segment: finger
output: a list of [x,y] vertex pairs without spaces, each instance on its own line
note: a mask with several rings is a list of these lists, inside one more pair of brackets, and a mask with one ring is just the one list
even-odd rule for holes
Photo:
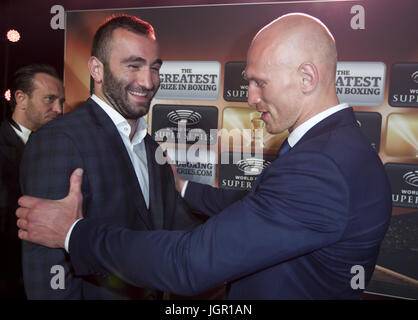
[[20,207],[16,210],[16,216],[19,218],[26,219],[29,212],[30,211],[26,208]]
[[68,195],[74,195],[81,194],[81,187],[82,183],[83,169],[79,168],[78,168],[74,170],[70,178],[70,186]]
[[26,230],[27,226],[27,220],[25,219],[18,219],[17,222],[17,227],[18,225],[19,229],[24,230]]
[[25,240],[28,241],[28,232],[24,230],[20,229],[18,231],[18,236],[21,240]]
[[18,199],[18,203],[20,207],[31,208],[41,199],[39,198],[28,196],[24,195],[26,196],[23,196]]

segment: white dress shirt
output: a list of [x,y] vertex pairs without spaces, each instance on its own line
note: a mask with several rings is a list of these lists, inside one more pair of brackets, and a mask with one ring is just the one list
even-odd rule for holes
[[349,107],[346,103],[343,103],[329,108],[322,112],[314,116],[298,126],[290,133],[288,137],[288,142],[291,148],[313,127],[321,121],[333,114]]
[[[147,208],[149,208],[149,179],[147,157],[144,139],[146,135],[148,126],[146,122],[142,117],[138,120],[136,130],[132,140],[130,140],[131,127],[124,117],[112,107],[97,96],[93,94],[90,98],[94,101],[105,111],[115,125],[119,133],[128,153],[135,171]],[[68,253],[69,240],[71,232],[75,225],[80,219],[72,225],[67,234],[65,242],[65,248]]]
[[19,124],[16,122],[15,122],[19,127],[21,130],[19,131],[15,126],[11,125],[11,126],[13,129],[23,142],[25,144],[26,144],[32,131],[26,128],[20,124]]
[[147,160],[144,138],[146,135],[148,126],[145,120],[141,117],[138,121],[135,133],[131,141],[129,137],[131,132],[131,127],[125,118],[112,107],[95,95],[93,94],[91,98],[102,108],[111,119],[116,126],[131,160],[148,209],[149,207],[149,180]]

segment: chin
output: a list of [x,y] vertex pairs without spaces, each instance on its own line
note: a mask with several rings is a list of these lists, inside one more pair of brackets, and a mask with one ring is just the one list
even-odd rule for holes
[[148,113],[149,109],[144,109],[140,110],[136,110],[136,111],[129,114],[127,118],[128,119],[136,120],[139,119],[139,118],[144,116]]
[[131,105],[130,111],[129,114],[131,119],[136,118],[142,117],[148,113],[150,108],[150,104],[142,104],[138,105]]
[[270,128],[266,127],[266,131],[270,134],[273,135],[282,133],[284,130],[272,129],[268,129]]

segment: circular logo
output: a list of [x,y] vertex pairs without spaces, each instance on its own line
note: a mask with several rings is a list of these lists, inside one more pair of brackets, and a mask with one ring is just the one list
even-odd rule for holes
[[237,165],[238,169],[242,171],[247,175],[259,175],[263,169],[267,167],[270,163],[269,161],[266,161],[262,159],[254,158],[246,158],[248,159],[243,159],[238,162]]
[[413,186],[418,187],[418,170],[414,170],[416,171],[410,171],[404,174],[403,177],[404,181],[408,184]]
[[180,110],[175,110],[168,113],[167,116],[168,120],[172,123],[177,125],[180,121],[181,121],[187,125],[193,125],[199,123],[202,117],[199,113],[196,112],[191,110],[187,110],[179,109]]
[[411,78],[415,83],[418,83],[418,71],[414,71],[416,72],[412,73]]

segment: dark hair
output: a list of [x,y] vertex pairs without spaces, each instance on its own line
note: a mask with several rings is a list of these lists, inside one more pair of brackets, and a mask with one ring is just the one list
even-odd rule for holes
[[16,105],[16,101],[14,96],[16,91],[20,90],[30,96],[34,89],[34,85],[33,80],[36,74],[40,73],[44,73],[49,75],[61,81],[62,81],[57,72],[52,66],[45,64],[32,64],[20,68],[14,73],[12,81],[11,92],[11,96],[10,105],[13,112]]
[[116,15],[118,16],[113,16],[106,20],[104,24],[102,24],[96,32],[94,36],[92,47],[91,55],[96,57],[103,63],[107,63],[108,55],[108,45],[112,36],[113,31],[118,28],[126,29],[127,30],[140,35],[144,35],[153,39],[155,39],[155,33],[153,28],[151,24],[138,18],[134,16],[126,15]]

